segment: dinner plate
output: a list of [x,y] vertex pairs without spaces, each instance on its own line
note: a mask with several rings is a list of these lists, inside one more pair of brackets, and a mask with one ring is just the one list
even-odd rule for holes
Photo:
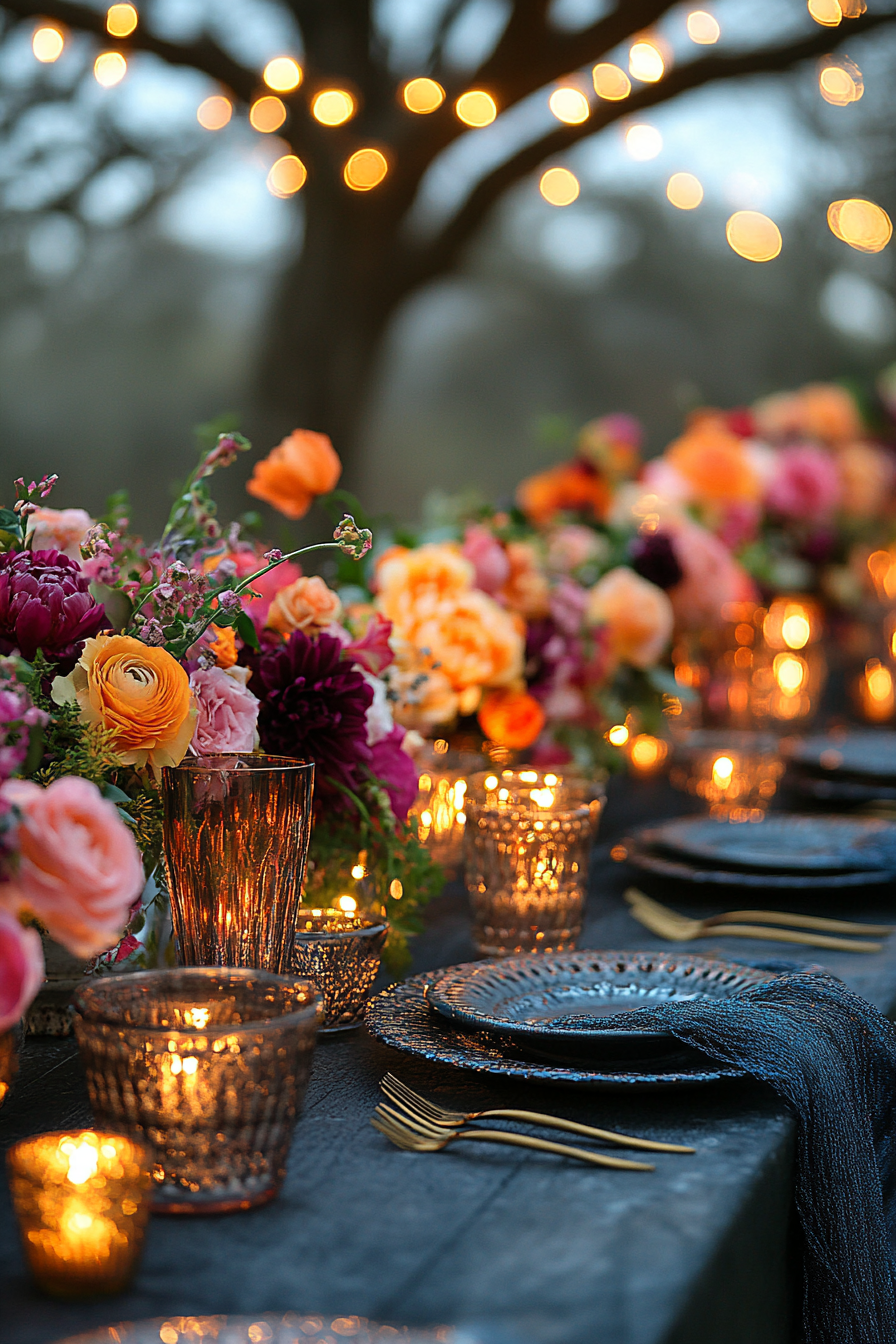
[[[65,1338],[56,1344],[161,1344],[256,1344],[296,1344],[297,1340],[311,1344],[342,1344],[347,1337],[354,1344],[454,1344],[457,1332],[444,1326],[433,1330],[382,1325],[357,1316],[311,1316],[288,1312],[239,1316],[225,1315],[173,1316],[119,1323]],[[464,1344],[476,1344],[476,1334],[464,1332]]]
[[697,886],[720,887],[752,893],[842,891],[892,884],[896,878],[896,868],[860,870],[836,873],[804,873],[723,869],[702,866],[682,858],[673,858],[656,852],[640,843],[640,837],[634,837],[619,847],[618,860],[625,859],[635,867],[654,877],[684,882]]
[[746,1078],[744,1071],[686,1048],[655,1060],[577,1063],[573,1065],[527,1057],[518,1043],[492,1032],[467,1030],[435,1014],[427,1000],[428,987],[445,972],[437,971],[418,975],[389,987],[367,1003],[367,1026],[373,1036],[386,1045],[430,1061],[493,1076],[552,1085],[609,1090],[635,1087],[645,1090],[704,1084],[724,1079]]
[[787,754],[791,762],[832,776],[844,774],[896,783],[896,732],[880,729],[857,729],[842,735],[813,735],[790,744]]
[[864,870],[879,870],[891,863],[896,869],[896,825],[878,818],[772,813],[757,823],[733,824],[708,817],[681,817],[639,832],[638,840],[656,850],[726,869],[733,867],[775,872],[836,873]]
[[437,976],[426,993],[432,1008],[443,1017],[475,1029],[501,1033],[524,1045],[574,1048],[578,1056],[587,1044],[593,1052],[610,1047],[616,1057],[628,1050],[633,1058],[660,1047],[681,1049],[674,1036],[661,1030],[607,1028],[600,1020],[659,1003],[711,998],[729,998],[749,987],[775,978],[771,973],[691,953],[585,951],[533,954],[494,961],[461,964]]

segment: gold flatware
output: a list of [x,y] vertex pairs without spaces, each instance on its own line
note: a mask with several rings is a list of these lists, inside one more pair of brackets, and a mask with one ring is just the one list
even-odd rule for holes
[[627,1147],[653,1151],[684,1153],[695,1153],[694,1148],[633,1137],[544,1114],[506,1108],[490,1109],[477,1112],[463,1113],[441,1107],[409,1088],[390,1072],[381,1079],[380,1087],[386,1096],[412,1120],[442,1129],[459,1127],[470,1121],[491,1118],[515,1120],[561,1130]]
[[438,1131],[430,1133],[408,1120],[396,1117],[396,1113],[383,1114],[389,1108],[379,1107],[370,1124],[398,1147],[410,1151],[438,1152],[454,1141],[462,1139],[497,1143],[552,1153],[559,1156],[577,1159],[593,1165],[623,1170],[640,1171],[654,1171],[654,1165],[603,1155],[578,1148],[508,1131],[485,1129]]
[[[688,941],[702,937],[732,936],[791,943],[838,950],[872,953],[881,950],[882,943],[852,938],[828,936],[821,932],[802,932],[797,930],[837,929],[842,932],[871,933],[887,936],[894,930],[890,926],[855,924],[806,916],[786,915],[778,912],[737,911],[700,920],[689,918],[651,899],[635,888],[629,888],[624,895],[634,919],[656,934],[672,941]],[[779,927],[768,927],[739,921],[759,918],[766,924]],[[780,927],[788,924],[798,926],[794,928]]]

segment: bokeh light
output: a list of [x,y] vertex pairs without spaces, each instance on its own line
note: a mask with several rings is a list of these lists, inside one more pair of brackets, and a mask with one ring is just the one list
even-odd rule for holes
[[616,724],[609,729],[606,734],[606,738],[613,746],[620,747],[625,745],[629,739],[629,730],[626,724]]
[[684,210],[692,210],[700,205],[704,197],[703,187],[698,178],[689,172],[677,172],[672,175],[667,182],[666,193],[668,199],[676,208]]
[[632,77],[642,82],[651,83],[658,82],[663,76],[665,72],[665,62],[659,47],[652,41],[645,39],[640,39],[632,44],[629,54],[629,71]]
[[354,191],[367,191],[373,189],[382,182],[388,172],[388,163],[382,152],[374,148],[363,148],[352,154],[344,165],[343,176],[346,183]]
[[839,0],[839,4],[843,17],[848,18],[856,18],[865,14],[867,10],[866,0]]
[[782,247],[782,236],[776,224],[767,216],[757,211],[741,210],[731,215],[726,224],[726,238],[732,249],[740,256],[755,262],[767,262],[778,256]]
[[287,117],[287,108],[280,98],[270,95],[264,95],[255,100],[252,104],[249,111],[249,120],[251,125],[255,130],[265,134],[274,132],[282,126]]
[[312,115],[320,124],[332,127],[342,125],[352,117],[355,111],[355,101],[350,93],[343,89],[334,88],[324,90],[316,94],[312,102]]
[[284,56],[279,56],[268,62],[263,71],[263,78],[266,85],[275,92],[282,93],[292,92],[300,86],[303,76],[302,68],[292,57]]
[[819,90],[825,101],[836,106],[845,106],[862,98],[864,91],[864,85],[861,71],[855,63],[846,57],[837,58],[829,57],[820,65],[818,73]]
[[552,93],[549,99],[550,110],[557,119],[567,124],[577,125],[585,122],[590,114],[590,106],[587,98],[583,92],[575,87],[563,86]]
[[556,167],[546,170],[539,181],[539,189],[543,198],[552,205],[562,207],[570,204],[577,199],[580,193],[580,184],[575,175],[568,169],[561,167]]
[[609,101],[620,101],[628,97],[631,91],[631,82],[627,74],[617,65],[610,63],[599,63],[593,68],[592,75],[595,91],[599,97]]
[[632,158],[638,161],[648,161],[658,156],[662,150],[663,142],[660,132],[654,126],[644,123],[637,123],[629,127],[625,134],[626,149]]
[[708,45],[716,43],[719,39],[721,34],[720,25],[713,15],[703,10],[697,10],[690,13],[687,18],[687,30],[690,38],[695,44]]
[[203,101],[197,110],[197,119],[200,125],[206,130],[215,131],[222,129],[231,121],[233,106],[229,99],[220,95],[213,95]]
[[402,88],[402,99],[407,109],[418,114],[428,114],[438,109],[445,99],[445,92],[441,85],[436,81],[427,77],[420,77],[408,81]]
[[833,202],[828,208],[827,219],[831,231],[841,240],[856,250],[867,253],[877,253],[887,246],[892,236],[893,226],[888,213],[873,202],[858,197]]
[[61,31],[55,27],[42,25],[35,30],[32,40],[32,47],[33,53],[37,60],[47,64],[55,62],[63,52],[65,39]]
[[839,0],[808,0],[808,11],[812,18],[821,25],[835,27],[841,22],[843,15]]
[[649,734],[639,734],[632,740],[629,750],[630,759],[632,764],[639,772],[650,773],[662,766],[668,752],[668,743]]
[[474,128],[480,128],[491,124],[497,116],[497,105],[491,95],[481,90],[470,90],[461,95],[456,101],[455,110],[458,117],[464,124]]
[[301,189],[307,179],[307,171],[303,163],[297,156],[291,154],[282,156],[275,161],[268,174],[266,181],[268,189],[273,195],[283,199],[295,194]]
[[100,53],[94,63],[94,75],[98,83],[105,88],[110,88],[121,82],[127,71],[127,63],[125,58],[119,51]]
[[112,37],[125,38],[136,30],[138,22],[138,14],[136,9],[131,3],[119,3],[111,5],[106,14],[106,30]]

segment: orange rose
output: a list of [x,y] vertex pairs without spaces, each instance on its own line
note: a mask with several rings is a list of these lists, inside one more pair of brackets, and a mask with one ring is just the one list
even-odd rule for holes
[[623,565],[604,575],[590,591],[586,613],[590,623],[605,625],[608,629],[612,653],[619,660],[639,668],[649,667],[657,661],[671,637],[674,617],[671,601],[664,591]]
[[510,574],[500,594],[508,608],[529,619],[546,616],[549,611],[550,588],[547,578],[540,565],[535,547],[530,542],[510,542],[506,543],[505,552],[510,564]]
[[81,657],[70,677],[54,679],[53,698],[60,702],[76,699],[84,722],[97,725],[111,733],[112,746],[123,763],[142,767],[149,764],[158,779],[162,767],[176,765],[183,759],[192,738],[196,713],[187,673],[176,659],[164,649],[145,645],[138,639],[123,635],[101,635],[87,640]]
[[720,418],[708,414],[699,418],[687,429],[684,435],[670,445],[662,460],[688,482],[700,503],[719,504],[758,500],[762,492],[762,483],[740,439],[727,430]]
[[255,464],[252,477],[246,487],[251,495],[271,504],[288,518],[297,519],[306,514],[315,497],[333,490],[341,474],[341,463],[328,436],[307,430],[294,430],[263,460]]
[[477,590],[464,593],[444,605],[415,626],[413,638],[418,649],[429,651],[434,665],[442,671],[455,691],[462,692],[474,687],[507,685],[522,675],[524,656],[524,636],[521,630],[522,623],[485,594]]
[[304,576],[277,592],[271,604],[266,622],[267,626],[287,636],[296,630],[315,631],[340,621],[342,614],[342,604],[338,595],[318,576]]
[[471,589],[475,572],[471,563],[463,557],[457,545],[446,543],[429,543],[412,550],[393,547],[381,558],[376,568],[377,606],[383,616],[392,621],[397,634],[411,635],[418,623]]
[[217,666],[225,670],[235,665],[237,661],[236,636],[232,627],[220,627],[214,624],[209,628],[214,637],[210,652],[215,658]]
[[842,507],[845,513],[860,518],[877,517],[889,507],[894,483],[894,465],[890,455],[874,444],[859,441],[846,444],[835,456],[840,475],[842,495]]
[[834,443],[858,439],[862,432],[862,422],[854,399],[846,389],[835,384],[809,384],[800,389],[799,396],[802,407],[802,428],[807,437],[820,440],[827,443]]
[[535,526],[542,526],[551,522],[557,514],[563,511],[581,512],[597,519],[604,518],[610,501],[610,492],[606,481],[592,465],[580,459],[576,459],[524,479],[517,487],[516,496],[517,504]]
[[545,713],[538,701],[528,693],[509,690],[496,690],[488,694],[479,710],[478,719],[481,728],[486,737],[499,745],[513,749],[524,749],[531,745],[539,735],[545,723]]

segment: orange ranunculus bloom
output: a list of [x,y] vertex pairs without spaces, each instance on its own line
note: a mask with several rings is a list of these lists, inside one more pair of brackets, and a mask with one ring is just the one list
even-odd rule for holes
[[689,483],[700,503],[717,504],[759,500],[762,492],[762,483],[740,439],[727,430],[720,418],[712,415],[698,417],[680,438],[672,443],[664,455],[664,461]]
[[225,670],[235,665],[238,658],[235,632],[232,627],[220,627],[213,624],[210,628],[210,632],[215,637],[210,650],[215,659],[217,666]]
[[436,609],[414,627],[413,640],[418,649],[429,651],[434,665],[442,671],[455,691],[461,693],[473,687],[505,686],[522,676],[524,657],[524,624],[480,590],[463,593]]
[[656,663],[671,638],[674,621],[672,603],[664,591],[625,566],[620,566],[605,574],[590,591],[586,613],[589,622],[607,627],[612,655],[618,660],[639,668],[646,668]]
[[263,460],[255,464],[252,477],[246,487],[251,495],[271,504],[288,518],[297,519],[305,515],[316,497],[334,489],[341,474],[341,463],[328,436],[308,430],[296,429],[289,435]]
[[180,763],[192,739],[196,711],[187,674],[179,662],[163,648],[151,647],[128,635],[101,635],[87,640],[78,664],[69,678],[55,678],[52,694],[57,701],[76,699],[85,722],[100,726],[111,734],[112,745],[122,762],[140,767],[150,765],[158,779],[162,767]]
[[478,719],[481,728],[486,737],[499,745],[513,749],[525,749],[535,741],[545,724],[545,713],[538,701],[528,693],[510,690],[498,690],[488,693],[479,710]]
[[396,634],[412,637],[416,627],[421,621],[429,619],[435,612],[470,590],[475,572],[471,563],[461,555],[459,547],[449,543],[429,543],[412,550],[393,546],[380,560],[376,568],[377,607],[385,618],[392,621]]
[[312,633],[340,621],[342,614],[342,604],[338,595],[318,576],[303,576],[288,586],[279,590],[271,603],[266,622],[267,626],[288,637],[294,630],[304,630]]
[[565,511],[580,512],[597,519],[604,518],[610,501],[610,490],[604,477],[590,464],[580,459],[575,459],[526,478],[518,485],[516,493],[517,504],[535,526],[543,526],[551,522],[558,513]]

